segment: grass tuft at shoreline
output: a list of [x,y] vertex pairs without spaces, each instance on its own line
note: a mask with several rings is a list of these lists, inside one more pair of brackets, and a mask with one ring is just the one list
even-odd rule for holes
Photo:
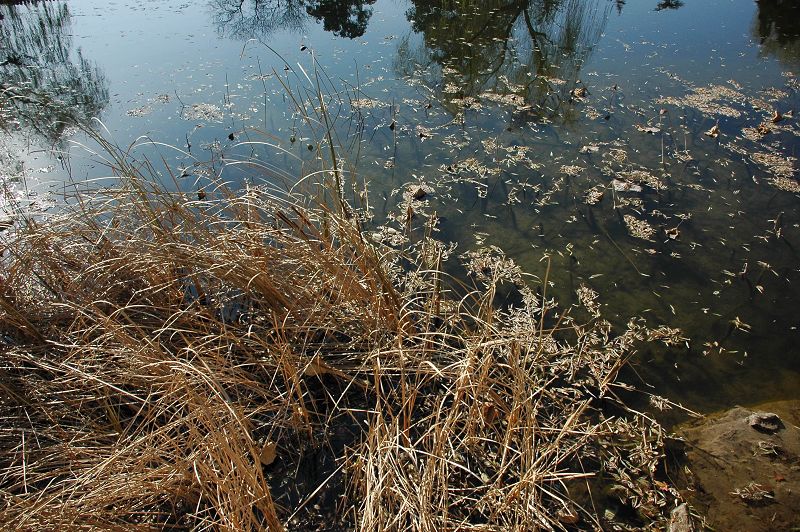
[[[497,250],[466,259],[476,282],[469,290],[442,273],[443,247],[427,234],[413,247],[376,244],[348,212],[256,188],[234,193],[221,185],[197,198],[157,184],[120,156],[112,186],[85,188],[45,217],[21,217],[14,229],[2,233],[3,258],[0,270],[0,465],[0,520],[22,529],[51,530],[79,529],[366,530],[474,530],[619,529],[661,523],[679,496],[659,477],[664,435],[655,420],[626,408],[617,398],[619,369],[650,331],[635,319],[619,333],[597,314],[596,294],[582,293],[585,308],[559,308],[547,295],[547,281],[526,276]],[[497,291],[515,292],[515,305],[497,303]]]

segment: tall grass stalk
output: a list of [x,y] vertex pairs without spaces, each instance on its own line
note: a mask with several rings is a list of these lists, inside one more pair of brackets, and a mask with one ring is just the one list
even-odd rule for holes
[[[639,518],[655,524],[675,495],[660,488],[656,478],[663,435],[655,421],[625,408],[615,396],[619,368],[648,331],[636,321],[616,335],[607,322],[581,309],[560,309],[536,292],[537,283],[499,253],[465,262],[476,283],[468,290],[441,271],[443,251],[427,232],[423,246],[409,246],[406,253],[374,243],[346,207],[337,181],[335,206],[256,186],[235,192],[219,181],[203,200],[165,185],[113,144],[102,143],[117,179],[78,191],[47,217],[23,217],[12,231],[2,233],[3,258],[0,273],[0,416],[0,522],[30,530],[191,528],[233,530],[334,529],[385,530],[523,530],[608,527],[610,518],[581,495],[588,477],[619,485],[616,502],[639,510]],[[519,304],[502,306],[494,299],[499,289],[519,292]],[[327,141],[334,153],[332,126],[322,106]]]

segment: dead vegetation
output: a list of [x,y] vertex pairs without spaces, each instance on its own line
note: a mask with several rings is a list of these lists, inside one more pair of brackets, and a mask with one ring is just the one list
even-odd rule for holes
[[[115,152],[115,181],[75,193],[54,215],[20,218],[13,231],[5,231],[0,296],[2,430],[0,434],[2,521],[26,529],[204,529],[517,530],[619,527],[616,509],[640,523],[658,523],[676,497],[656,476],[662,445],[661,428],[647,416],[625,408],[615,396],[618,371],[649,331],[635,321],[619,335],[600,316],[594,292],[582,286],[587,308],[559,309],[547,296],[547,282],[526,276],[498,250],[465,258],[477,273],[472,290],[449,281],[441,269],[444,249],[428,236],[413,246],[400,237],[392,249],[370,241],[348,210],[308,204],[282,193],[251,189],[234,194],[221,185],[200,199],[148,181],[123,153]],[[518,292],[518,303],[501,305],[495,299],[499,290]],[[614,486],[606,495],[589,486]]]

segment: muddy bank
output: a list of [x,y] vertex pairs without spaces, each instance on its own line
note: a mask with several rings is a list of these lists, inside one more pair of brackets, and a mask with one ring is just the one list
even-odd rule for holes
[[705,515],[707,524],[715,530],[771,531],[800,529],[800,409],[800,401],[783,401],[759,405],[753,408],[736,407],[726,412],[683,425],[676,431],[686,442],[686,456],[689,472],[689,484],[685,496],[699,513]]

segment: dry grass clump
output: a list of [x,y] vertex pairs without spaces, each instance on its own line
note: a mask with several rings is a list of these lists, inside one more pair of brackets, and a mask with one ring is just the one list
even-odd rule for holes
[[[147,181],[118,153],[116,182],[79,193],[49,217],[21,218],[15,230],[4,233],[0,291],[0,394],[3,420],[0,430],[0,521],[25,529],[198,529],[522,530],[610,526],[607,497],[576,500],[592,476],[617,485],[613,504],[638,508],[640,519],[656,522],[669,501],[654,476],[661,453],[661,431],[653,421],[619,406],[613,392],[619,369],[647,331],[635,326],[615,337],[607,322],[587,314],[587,323],[579,323],[546,299],[546,281],[540,295],[510,262],[496,253],[482,255],[480,287],[458,298],[444,287],[444,275],[418,258],[436,248],[427,241],[399,250],[370,243],[353,217],[262,190],[207,190],[203,201]],[[498,306],[498,290],[514,290],[521,295],[515,305]]]
[[647,221],[641,220],[630,214],[625,214],[623,219],[628,231],[631,236],[645,240],[651,240],[653,236],[657,233],[656,229],[651,226]]

